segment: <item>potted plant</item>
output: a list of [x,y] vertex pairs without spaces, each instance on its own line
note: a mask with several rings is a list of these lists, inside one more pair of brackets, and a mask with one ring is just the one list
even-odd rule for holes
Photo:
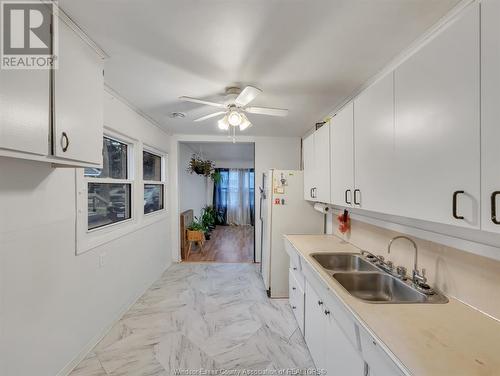
[[203,224],[208,230],[210,232],[215,229],[216,218],[216,214],[215,210],[213,206],[207,206],[203,208],[201,220]]
[[188,168],[188,172],[193,173],[207,177],[211,177],[214,173],[215,163],[209,160],[203,160],[199,155],[193,154],[189,162]]
[[199,221],[197,217],[195,217],[193,221],[187,228],[187,240],[190,241],[202,241],[202,240],[205,236],[205,228],[200,220]]

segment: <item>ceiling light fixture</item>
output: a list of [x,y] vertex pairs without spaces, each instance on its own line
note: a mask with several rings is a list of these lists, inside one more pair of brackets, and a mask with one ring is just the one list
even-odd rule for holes
[[218,120],[218,128],[222,130],[228,130],[229,128],[229,124],[227,120],[227,116],[224,116],[222,119]]
[[240,131],[243,131],[252,125],[251,123],[245,115],[242,115],[243,120],[242,121],[239,126]]
[[235,127],[240,126],[243,120],[242,115],[237,111],[233,110],[229,112],[229,113],[227,116],[228,122],[231,126]]

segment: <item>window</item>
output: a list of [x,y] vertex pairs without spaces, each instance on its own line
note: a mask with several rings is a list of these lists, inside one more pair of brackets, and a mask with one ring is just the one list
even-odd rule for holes
[[103,142],[103,168],[85,168],[84,175],[87,182],[88,194],[87,198],[88,230],[92,230],[132,218],[131,204],[132,190],[132,183],[130,179],[129,166],[129,145],[114,139],[108,137],[104,137]]
[[163,161],[163,157],[148,151],[143,151],[143,170],[144,192],[144,214],[150,213],[164,209],[164,184]]

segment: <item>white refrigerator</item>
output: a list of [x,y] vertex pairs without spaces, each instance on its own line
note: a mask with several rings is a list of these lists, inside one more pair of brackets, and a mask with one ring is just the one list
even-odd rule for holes
[[273,298],[283,298],[288,297],[288,279],[289,257],[284,248],[283,234],[322,234],[324,230],[324,214],[313,209],[313,203],[304,200],[303,189],[303,172],[296,170],[270,170],[263,174],[260,190],[261,252],[261,272],[268,295]]

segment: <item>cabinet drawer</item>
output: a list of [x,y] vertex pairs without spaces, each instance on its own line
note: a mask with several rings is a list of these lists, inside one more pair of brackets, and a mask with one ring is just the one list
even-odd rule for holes
[[291,270],[289,272],[289,302],[300,329],[303,334],[304,332],[304,309],[305,299],[304,290],[300,287]]
[[371,371],[371,374],[389,376],[401,376],[405,374],[400,369],[393,361],[376,340],[362,328],[360,328],[360,341],[362,356],[368,365]]
[[293,275],[293,277],[296,282],[302,291],[306,290],[305,289],[305,280],[304,276],[297,265],[293,263],[293,260],[290,261],[290,265],[289,272],[290,270],[290,275]]

